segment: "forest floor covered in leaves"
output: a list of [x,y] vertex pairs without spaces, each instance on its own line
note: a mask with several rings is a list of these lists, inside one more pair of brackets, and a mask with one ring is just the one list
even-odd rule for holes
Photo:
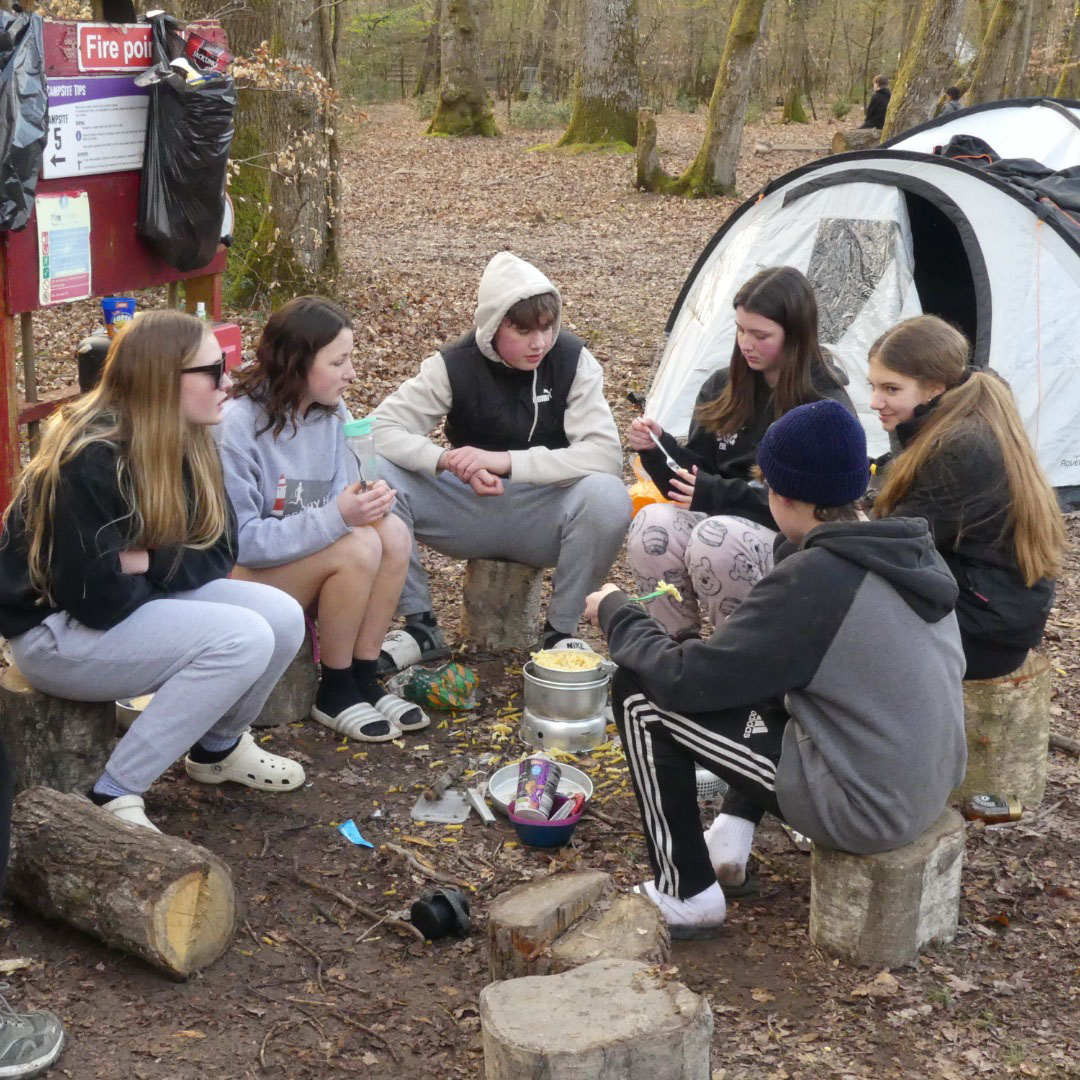
[[[266,746],[302,757],[311,783],[297,794],[275,797],[193,784],[175,767],[149,792],[148,812],[164,830],[204,845],[230,863],[242,911],[237,932],[225,957],[182,985],[63,926],[50,925],[7,901],[1,909],[13,1004],[52,1008],[63,1017],[71,1041],[55,1073],[75,1078],[303,1078],[348,1073],[398,1080],[483,1075],[477,999],[486,982],[485,915],[492,896],[528,879],[566,869],[601,867],[626,886],[645,879],[648,866],[622,756],[609,746],[580,763],[599,784],[598,815],[586,815],[569,846],[553,852],[522,848],[504,819],[487,828],[474,816],[460,829],[412,823],[408,811],[433,771],[456,755],[483,773],[520,755],[513,710],[520,705],[522,655],[505,660],[465,650],[458,656],[479,671],[484,698],[472,713],[434,716],[432,728],[394,744],[358,748],[309,721],[266,733]],[[1013,825],[968,827],[959,934],[952,944],[927,950],[915,967],[886,973],[851,967],[819,953],[808,938],[809,861],[773,823],[758,830],[756,895],[733,901],[722,937],[672,949],[679,980],[709,997],[714,1011],[713,1078],[933,1077],[1060,1077],[1080,1075],[1080,780],[1075,759],[1054,751],[1043,806]],[[342,299],[356,315],[358,378],[350,405],[360,415],[413,372],[424,354],[468,329],[480,272],[492,253],[507,247],[545,269],[566,297],[566,324],[586,339],[606,370],[607,393],[625,430],[627,390],[648,388],[668,311],[699,252],[739,200],[687,201],[640,195],[630,185],[632,160],[611,153],[570,155],[532,148],[559,133],[512,131],[497,140],[425,139],[415,112],[403,106],[378,106],[345,125]],[[1077,519],[1069,521],[1073,547],[1045,646],[1055,668],[1052,729],[1071,739],[1080,738],[1080,565]],[[450,875],[471,885],[474,929],[469,938],[426,944],[355,913],[341,897],[391,915],[407,908],[433,876]],[[834,121],[787,129],[767,119],[747,129],[738,186],[743,194],[816,155],[805,147],[826,146]],[[94,304],[47,312],[38,323],[44,385],[70,381],[73,344],[95,323]],[[669,111],[659,117],[661,153],[670,172],[688,163],[700,142],[705,117]],[[433,558],[439,610],[453,635],[460,601],[461,564]],[[352,817],[375,850],[351,846],[334,825]],[[257,312],[230,312],[251,334],[263,319]],[[414,853],[412,864],[383,844]]]

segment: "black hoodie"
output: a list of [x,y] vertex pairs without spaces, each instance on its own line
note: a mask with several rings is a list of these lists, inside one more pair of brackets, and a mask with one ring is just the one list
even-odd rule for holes
[[759,584],[710,640],[678,643],[621,592],[606,596],[599,610],[613,659],[639,676],[657,707],[680,713],[700,713],[782,700],[790,716],[776,777],[776,795],[787,822],[819,843],[857,853],[883,852],[910,842],[937,820],[953,788],[962,780],[966,763],[962,684],[964,661],[954,614],[957,587],[921,520],[892,518],[885,521],[821,524]]

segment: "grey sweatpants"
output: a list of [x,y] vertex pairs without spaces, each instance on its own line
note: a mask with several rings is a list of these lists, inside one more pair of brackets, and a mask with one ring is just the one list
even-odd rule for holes
[[599,586],[616,558],[631,518],[631,502],[621,479],[609,474],[591,474],[564,485],[539,485],[505,482],[502,496],[480,496],[448,470],[434,477],[400,468],[379,457],[379,474],[398,493],[394,511],[406,522],[414,538],[413,555],[397,613],[407,616],[433,609],[427,578],[419,557],[417,541],[447,556],[462,559],[502,559],[536,567],[555,567],[553,593],[546,619],[562,633],[573,633],[578,626],[588,593]]
[[92,630],[61,611],[10,642],[13,658],[28,682],[40,691],[73,700],[103,701],[155,692],[153,700],[120,739],[105,770],[122,788],[142,794],[159,776],[207,732],[221,738],[238,738],[258,715],[271,690],[300,647],[305,632],[302,607],[286,593],[266,584],[220,579],[193,590],[146,603],[109,630]]

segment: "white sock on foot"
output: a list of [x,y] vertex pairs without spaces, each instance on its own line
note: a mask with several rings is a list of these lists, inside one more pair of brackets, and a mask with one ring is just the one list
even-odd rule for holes
[[704,835],[713,867],[720,885],[731,888],[742,885],[746,878],[746,869],[755,830],[755,823],[742,818],[720,813]]
[[646,881],[642,887],[645,894],[659,909],[669,927],[685,929],[719,927],[726,917],[726,901],[721,887],[715,883],[699,893],[686,899],[682,899],[660,892],[653,881]]

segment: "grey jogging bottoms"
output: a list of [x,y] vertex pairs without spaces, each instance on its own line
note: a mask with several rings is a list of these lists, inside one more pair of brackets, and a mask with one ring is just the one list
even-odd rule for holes
[[257,717],[271,690],[300,647],[304,633],[303,611],[297,602],[281,590],[258,583],[218,579],[196,589],[146,603],[110,630],[92,630],[61,611],[50,616],[42,624],[9,641],[14,660],[29,683],[42,692],[74,700],[99,701],[154,693],[154,698],[119,741],[105,770],[123,788],[140,794],[207,732],[221,738],[238,738]]

